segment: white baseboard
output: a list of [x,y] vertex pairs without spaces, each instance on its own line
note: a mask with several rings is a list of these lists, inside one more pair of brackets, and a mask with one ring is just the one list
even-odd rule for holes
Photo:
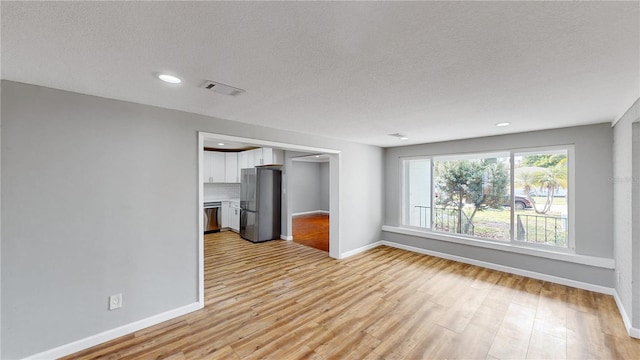
[[473,265],[504,272],[559,284],[610,295],[614,295],[615,289],[603,286],[583,282],[565,278],[540,273],[482,261],[444,253],[424,249],[383,240],[378,243],[383,245],[446,259]]
[[291,241],[293,240],[293,236],[289,236],[281,234],[280,237],[280,239],[284,240]]
[[614,291],[613,297],[614,297],[617,306],[624,323],[626,329],[629,335],[634,338],[640,338],[640,329],[633,327],[631,320],[627,314],[617,291]]
[[203,304],[197,302],[192,304],[181,307],[128,324],[97,334],[39,353],[29,356],[23,360],[48,359],[56,359],[91,347],[105,342],[163,322],[203,308]]
[[374,243],[355,249],[340,254],[339,259],[343,259],[357,254],[382,245],[382,241],[379,241]]
[[306,215],[315,214],[330,214],[330,212],[325,210],[312,210],[314,211],[309,211],[294,213],[292,213],[292,216]]

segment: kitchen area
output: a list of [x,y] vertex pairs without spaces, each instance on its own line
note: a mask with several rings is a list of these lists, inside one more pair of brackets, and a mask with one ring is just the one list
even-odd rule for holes
[[[277,223],[277,228],[272,228],[275,238],[280,238],[280,182],[272,184],[273,190],[272,198],[276,197],[278,201],[272,205],[278,211],[268,211],[264,210],[260,217],[256,216],[257,212],[251,210],[252,201],[243,201],[244,210],[241,210],[241,183],[245,182],[245,197],[252,192],[246,190],[247,185],[253,181],[254,185],[259,176],[265,178],[267,173],[277,174],[279,179],[280,170],[284,162],[284,155],[283,150],[263,147],[254,147],[239,143],[209,141],[205,141],[203,152],[203,212],[204,234],[222,231],[231,231],[241,234],[242,237],[255,242],[251,234],[258,229],[258,218],[262,220],[261,229],[270,222]],[[265,219],[267,212],[277,216],[277,218]],[[267,195],[263,185],[262,189],[263,197]],[[243,169],[253,169],[243,174]],[[271,172],[258,170],[271,170]],[[257,190],[253,193],[260,194]]]

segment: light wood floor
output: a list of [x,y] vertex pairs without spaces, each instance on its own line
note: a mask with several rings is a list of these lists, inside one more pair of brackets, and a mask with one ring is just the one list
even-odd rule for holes
[[329,252],[329,214],[310,214],[308,215],[293,216],[292,223],[293,241],[300,244]]
[[259,359],[428,359],[451,358],[478,359],[586,359],[591,358],[640,359],[640,341],[628,338],[612,297],[418,254],[383,246],[343,260],[331,260],[325,252],[287,241],[273,241],[257,244],[242,240],[233,232],[206,235],[206,308],[73,355],[68,359]]

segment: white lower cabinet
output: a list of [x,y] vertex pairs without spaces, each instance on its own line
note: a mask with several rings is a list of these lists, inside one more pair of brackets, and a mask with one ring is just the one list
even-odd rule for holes
[[240,219],[240,209],[239,202],[230,202],[229,213],[229,227],[233,230],[237,232],[239,232]]
[[235,201],[222,201],[221,218],[221,227],[224,229],[230,229],[236,232],[239,232],[240,216],[240,209],[239,202]]
[[226,201],[222,201],[221,216],[221,228],[226,228],[230,227],[229,217],[230,209],[230,202]]

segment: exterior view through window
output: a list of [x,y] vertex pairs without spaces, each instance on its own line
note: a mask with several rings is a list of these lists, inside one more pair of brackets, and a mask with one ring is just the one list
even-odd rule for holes
[[568,247],[569,234],[568,229],[568,156],[567,150],[554,150],[556,151],[514,153],[514,161],[515,165],[514,178],[517,199],[521,199],[525,204],[525,208],[519,211],[516,203],[514,224],[515,234],[515,240],[534,243],[539,243],[561,247]]
[[496,153],[494,154],[478,154],[470,156],[438,157],[434,159],[434,182],[436,195],[434,203],[435,207],[434,230],[455,233],[499,240],[510,240],[510,225],[511,221],[509,205],[510,191],[510,153]]
[[426,228],[431,228],[431,167],[431,159],[417,159],[405,160],[403,164],[404,192],[404,201],[406,210],[404,213],[404,224],[417,227]]
[[402,159],[403,187],[402,224],[407,226],[491,240],[541,244],[562,248],[569,248],[568,211],[568,177],[568,148],[548,150],[534,150]]

